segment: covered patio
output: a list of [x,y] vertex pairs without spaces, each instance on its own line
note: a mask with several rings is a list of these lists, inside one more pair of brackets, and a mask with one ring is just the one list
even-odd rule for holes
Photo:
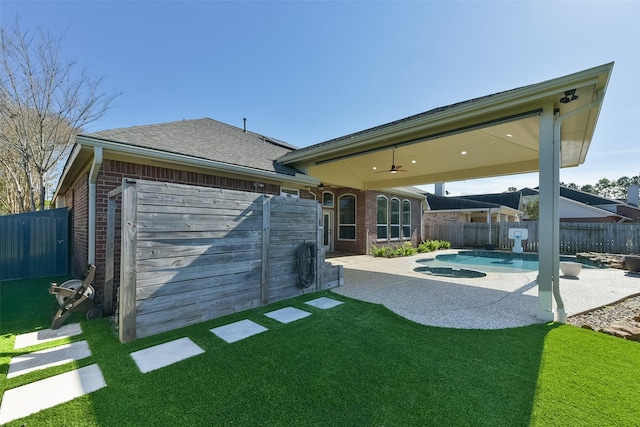
[[325,184],[366,190],[474,179],[539,171],[540,207],[540,237],[537,318],[543,321],[566,321],[566,311],[559,288],[559,214],[559,168],[578,166],[584,162],[591,143],[613,65],[609,63],[555,79],[446,106],[288,153],[279,159],[284,164],[298,168],[319,179]]

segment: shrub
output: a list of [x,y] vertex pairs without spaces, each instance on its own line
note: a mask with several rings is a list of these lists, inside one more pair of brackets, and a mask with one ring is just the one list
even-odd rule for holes
[[386,257],[388,258],[392,256],[394,251],[392,248],[388,247],[376,247],[374,244],[370,249],[370,254],[375,257]]
[[433,251],[445,249],[449,249],[451,246],[450,242],[441,240],[428,240],[423,242],[419,245],[417,249],[419,253],[431,252]]
[[396,256],[409,256],[417,254],[418,252],[417,248],[413,247],[411,242],[406,242],[401,246],[399,246],[395,249],[394,254]]
[[368,250],[370,254],[375,257],[385,257],[387,258],[401,256],[410,256],[419,253],[430,252],[443,249],[449,249],[451,246],[450,242],[438,240],[429,240],[420,244],[417,248],[413,247],[411,242],[406,242],[400,246],[396,246],[395,248],[389,247],[378,247],[374,245]]

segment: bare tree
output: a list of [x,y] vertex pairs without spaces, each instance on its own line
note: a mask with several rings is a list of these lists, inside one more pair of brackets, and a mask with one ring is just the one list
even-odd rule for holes
[[[78,66],[75,61],[61,58],[61,45],[65,34],[55,35],[38,28],[34,31],[21,31],[17,18],[14,27],[3,26],[0,31],[0,154],[5,161],[0,162],[0,167],[4,169],[4,179],[10,181],[15,191],[28,194],[18,194],[23,203],[25,195],[31,210],[44,209],[46,194],[46,184],[52,177],[61,161],[65,159],[73,145],[74,137],[83,127],[99,119],[109,110],[114,100],[120,93],[103,93],[98,90],[104,77],[92,78],[86,68]],[[28,208],[23,204],[20,208],[24,211]]]

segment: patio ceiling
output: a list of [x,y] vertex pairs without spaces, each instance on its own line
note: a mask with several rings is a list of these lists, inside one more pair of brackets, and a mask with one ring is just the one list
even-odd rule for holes
[[[563,122],[561,130],[561,167],[577,166],[585,161],[613,63],[594,68],[544,82],[439,108],[390,123],[291,152],[279,159],[282,163],[296,167],[321,180],[323,184],[364,189],[417,185],[449,181],[455,181],[538,171],[541,144],[539,134],[540,115],[543,110],[552,108],[560,117],[595,101],[594,106],[572,115]],[[395,167],[402,166],[403,172],[389,173],[395,149]],[[563,102],[574,97],[564,93],[573,90],[576,98],[567,103]]]

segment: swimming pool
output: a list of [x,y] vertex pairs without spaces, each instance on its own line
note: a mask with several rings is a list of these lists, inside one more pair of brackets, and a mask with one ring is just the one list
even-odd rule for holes
[[[517,273],[538,271],[538,254],[524,253],[518,254],[509,252],[493,251],[460,251],[456,254],[442,254],[438,255],[434,258],[422,259],[415,261],[427,267],[430,267],[431,271],[438,268],[445,267],[461,269],[478,270],[483,272],[506,273]],[[561,256],[559,261],[580,261],[573,257],[567,257]],[[583,268],[598,268],[594,266],[583,263]],[[414,271],[420,271],[421,267],[417,267]]]

